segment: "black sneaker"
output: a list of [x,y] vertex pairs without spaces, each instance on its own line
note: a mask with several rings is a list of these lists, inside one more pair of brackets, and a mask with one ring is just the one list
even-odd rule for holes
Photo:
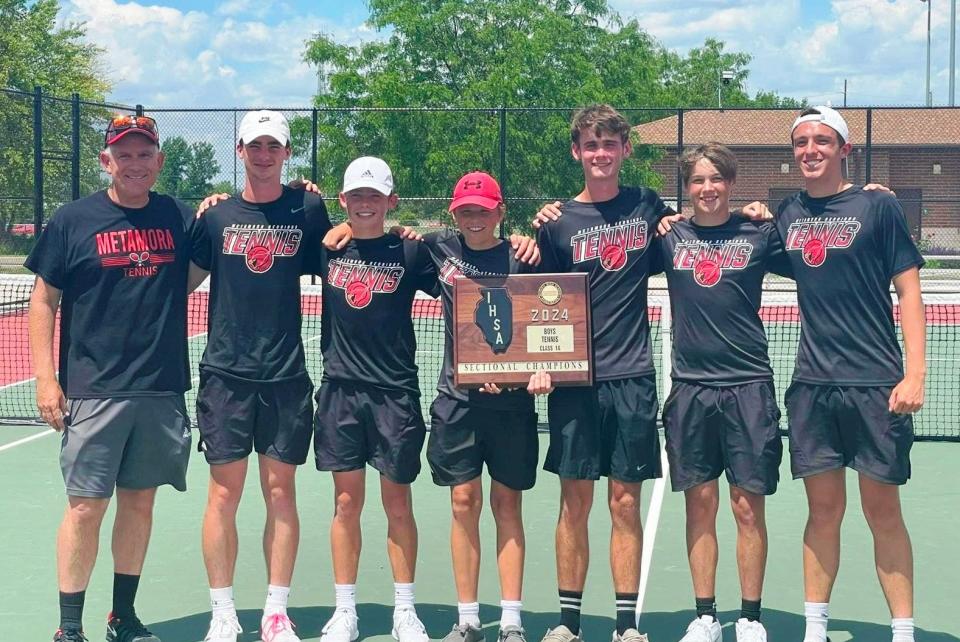
[[64,629],[58,629],[54,635],[53,642],[88,642],[82,631],[74,629],[62,630]]
[[141,622],[135,615],[128,618],[121,619],[111,614],[108,620],[106,636],[106,642],[161,642],[159,638],[152,634]]

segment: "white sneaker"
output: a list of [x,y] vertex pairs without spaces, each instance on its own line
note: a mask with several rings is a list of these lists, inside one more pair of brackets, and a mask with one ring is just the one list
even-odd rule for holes
[[686,633],[680,642],[722,642],[722,637],[721,626],[719,622],[708,615],[704,615],[692,621],[688,627]]
[[751,621],[741,617],[736,623],[736,636],[737,642],[767,642],[767,638],[766,631],[762,624],[758,621]]
[[212,617],[209,629],[204,639],[204,642],[237,642],[237,635],[243,631],[242,630],[236,615]]
[[393,628],[391,633],[393,638],[399,642],[430,642],[424,626],[417,615],[415,609],[411,608],[404,608],[395,610],[393,617]]
[[346,608],[340,608],[335,610],[329,621],[323,627],[320,642],[352,642],[358,639],[359,635],[358,626],[358,618],[355,612]]
[[292,630],[296,627],[285,613],[274,613],[269,615],[264,615],[261,621],[261,642],[301,642],[300,638]]

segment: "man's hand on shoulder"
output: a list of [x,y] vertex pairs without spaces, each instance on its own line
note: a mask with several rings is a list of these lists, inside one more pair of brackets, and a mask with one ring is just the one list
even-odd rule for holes
[[218,193],[206,197],[200,204],[195,214],[196,218],[200,218],[210,208],[228,199],[232,196],[226,193]]
[[669,233],[672,228],[672,224],[683,219],[685,217],[681,214],[674,214],[670,215],[664,216],[658,221],[657,228],[657,235],[662,237]]
[[863,186],[864,191],[877,191],[890,194],[895,197],[896,195],[895,191],[894,191],[882,184],[876,183],[870,183]]
[[562,201],[556,201],[554,202],[543,205],[539,211],[536,214],[532,222],[532,226],[536,229],[539,229],[543,223],[558,220],[562,215]]
[[322,192],[319,187],[319,186],[303,177],[290,181],[287,186],[296,190],[302,189],[315,194],[322,196]]
[[541,258],[539,248],[534,239],[523,235],[511,234],[509,238],[510,243],[515,252],[515,258],[520,262],[535,266],[540,264]]
[[398,236],[402,239],[407,240],[422,241],[424,236],[411,227],[396,225],[389,229],[389,233]]
[[768,209],[767,205],[759,201],[754,201],[745,206],[741,209],[741,213],[748,218],[754,221],[768,221],[774,218],[773,213]]

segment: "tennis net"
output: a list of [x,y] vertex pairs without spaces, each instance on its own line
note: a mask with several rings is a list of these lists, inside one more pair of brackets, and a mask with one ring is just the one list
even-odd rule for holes
[[[924,292],[927,327],[927,350],[928,372],[925,407],[914,417],[917,439],[960,441],[960,317],[960,292]],[[35,405],[35,387],[30,359],[27,326],[27,310],[33,277],[5,276],[0,284],[0,421],[18,423],[39,421]],[[775,373],[778,396],[781,400],[792,375],[800,324],[795,291],[783,290],[783,284],[767,283],[761,313],[768,336],[770,357]],[[414,304],[413,315],[418,344],[417,357],[424,417],[429,421],[429,408],[443,356],[444,337],[442,306],[438,300],[419,296]],[[666,387],[669,383],[670,324],[669,299],[659,279],[651,282],[649,306],[652,344],[661,402],[666,398]],[[320,285],[303,285],[301,295],[303,318],[303,336],[309,372],[314,382],[319,382],[322,371],[320,347]],[[191,371],[195,375],[206,341],[208,291],[203,287],[190,295],[188,328]],[[546,422],[545,400],[541,398],[536,404],[542,425]],[[188,408],[193,408],[193,390],[188,396]],[[786,425],[785,413],[781,424]]]

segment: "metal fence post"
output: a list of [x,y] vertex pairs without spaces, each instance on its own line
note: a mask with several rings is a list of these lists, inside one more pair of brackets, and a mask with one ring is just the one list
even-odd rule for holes
[[81,143],[80,130],[80,97],[78,93],[73,93],[71,97],[71,194],[72,201],[80,199],[80,152]]
[[872,122],[873,110],[868,107],[866,115],[866,138],[865,161],[865,184],[871,183],[872,171]]
[[[678,118],[677,137],[677,145],[676,152],[678,161],[683,153],[683,146],[684,134],[683,130],[684,120],[684,109],[680,108],[677,111]],[[683,205],[683,191],[682,176],[679,162],[676,162],[676,181],[677,203],[677,213],[681,213]]]
[[312,133],[311,156],[311,181],[316,185],[318,181],[318,164],[317,159],[318,137],[318,111],[315,106],[312,110]]
[[[502,105],[499,109],[499,181],[503,191],[507,191],[507,184],[506,147],[506,107]],[[504,238],[505,236],[503,223],[500,224],[500,239]]]
[[135,107],[135,112],[136,116],[143,116],[144,114],[144,108],[141,104],[137,104]]
[[44,210],[44,184],[42,118],[42,89],[38,84],[34,89],[33,119],[34,149],[34,169],[33,173],[34,183],[34,237],[38,239],[42,229]]

